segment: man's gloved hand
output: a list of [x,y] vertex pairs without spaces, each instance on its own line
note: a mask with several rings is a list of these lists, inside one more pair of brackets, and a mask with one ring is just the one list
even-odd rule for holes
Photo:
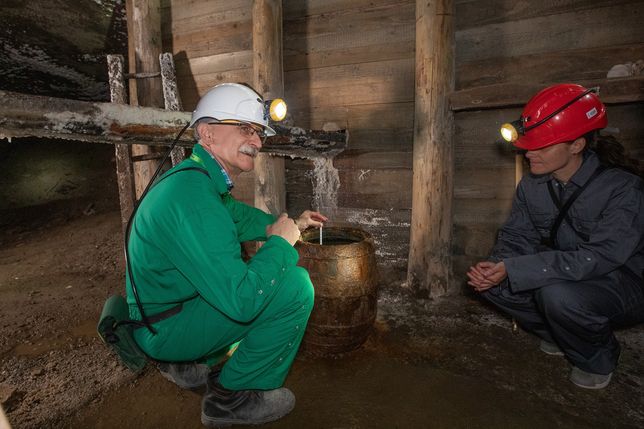
[[294,220],[288,217],[288,213],[282,213],[276,221],[276,222],[266,227],[266,236],[269,237],[273,235],[277,235],[283,238],[287,241],[292,245],[294,245],[300,237],[300,231],[297,226]]

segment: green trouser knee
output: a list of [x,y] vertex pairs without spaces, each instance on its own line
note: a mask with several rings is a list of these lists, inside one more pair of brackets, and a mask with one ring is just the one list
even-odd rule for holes
[[222,369],[219,380],[224,387],[233,390],[256,389],[274,389],[282,385],[298,350],[313,304],[314,291],[308,273],[301,267],[290,268],[275,289],[274,295],[255,319],[247,323],[241,323],[230,319],[199,297],[185,303],[180,313],[155,325],[159,334],[153,335],[146,329],[136,330],[135,338],[145,352],[155,359],[166,361],[185,361],[210,360],[216,356],[222,356],[232,344],[240,341],[238,348]]

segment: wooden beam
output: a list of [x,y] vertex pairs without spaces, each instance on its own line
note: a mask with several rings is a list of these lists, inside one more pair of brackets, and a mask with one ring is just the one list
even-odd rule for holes
[[[137,144],[157,146],[169,146],[180,131],[190,119],[191,113],[112,103],[90,102],[30,95],[0,90],[0,139],[7,138],[39,137],[96,143],[124,144],[128,145]],[[345,130],[330,132],[276,126],[279,135],[267,139],[261,151],[268,154],[292,157],[328,157],[340,152],[346,147],[348,136]],[[191,148],[194,144],[192,130],[188,129],[178,142],[178,146]]]
[[[126,5],[127,14],[129,53],[129,70],[131,74],[144,73],[160,73],[159,56],[161,52],[161,9],[160,0],[127,0]],[[164,107],[164,102],[160,77],[139,79],[130,79],[130,104],[149,107]],[[158,159],[134,163],[134,178],[137,198],[140,196],[159,165]],[[155,152],[152,147],[145,145],[132,145],[132,156],[146,155]]]
[[[134,204],[136,200],[135,192],[132,157],[130,145],[117,143],[115,146],[115,157],[121,216],[123,232],[126,233],[127,224],[133,210]],[[127,104],[127,97],[124,82],[124,58],[120,55],[108,55],[107,57],[111,102],[118,104]]]
[[[267,99],[283,97],[284,91],[282,57],[282,0],[254,0],[252,9],[253,25],[253,86]],[[286,211],[286,196],[284,159],[261,153],[255,158],[255,194],[254,203],[256,207],[276,215]]]
[[[190,112],[173,112],[155,108],[122,105],[111,103],[89,102],[49,97],[28,95],[0,90],[0,138],[41,137],[100,143],[116,143],[154,145],[170,145],[177,134],[190,119]],[[187,131],[179,142],[180,145],[190,147],[194,144],[192,140],[191,131]]]
[[[510,83],[482,86],[454,92],[450,96],[450,103],[452,111],[475,110],[523,106],[535,94],[540,90],[550,85],[558,82],[550,83]],[[573,82],[588,87],[600,86],[600,99],[607,104],[616,104],[638,102],[644,101],[644,75],[631,77],[608,79],[585,80]]]
[[416,0],[416,63],[415,86],[415,110],[413,166],[412,211],[408,268],[408,284],[420,297],[434,297],[444,295],[453,290],[450,286],[451,259],[453,177],[453,115],[449,107],[449,95],[454,89],[455,74],[454,59],[454,41],[453,0],[442,0],[431,2]]
[[349,135],[346,130],[341,130],[329,132],[317,130],[304,130],[300,128],[292,128],[274,125],[277,135],[268,139],[264,148],[272,155],[278,155],[291,157],[306,158],[324,157],[329,158],[334,157],[345,150],[347,146]]

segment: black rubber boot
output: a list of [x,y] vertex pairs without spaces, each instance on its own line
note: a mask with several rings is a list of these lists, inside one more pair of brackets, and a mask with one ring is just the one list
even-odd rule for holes
[[295,398],[292,392],[286,388],[281,388],[270,390],[248,390],[234,391],[226,389],[218,383],[219,371],[211,373],[208,380],[207,391],[203,398],[201,420],[206,427],[215,428],[227,427],[233,425],[262,424],[276,420],[288,414],[295,407]]
[[175,363],[158,363],[157,366],[162,376],[182,388],[191,390],[196,389],[206,384],[208,380],[208,376],[210,372],[210,368],[207,365],[191,362]]

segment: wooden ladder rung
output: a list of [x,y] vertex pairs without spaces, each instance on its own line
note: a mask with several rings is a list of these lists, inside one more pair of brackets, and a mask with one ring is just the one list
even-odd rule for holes
[[128,73],[124,74],[124,78],[129,79],[133,78],[138,79],[152,78],[161,76],[161,72],[152,72],[148,73],[143,72],[139,73]]
[[137,155],[131,156],[131,161],[134,162],[146,161],[164,158],[162,153],[150,153],[148,154]]

